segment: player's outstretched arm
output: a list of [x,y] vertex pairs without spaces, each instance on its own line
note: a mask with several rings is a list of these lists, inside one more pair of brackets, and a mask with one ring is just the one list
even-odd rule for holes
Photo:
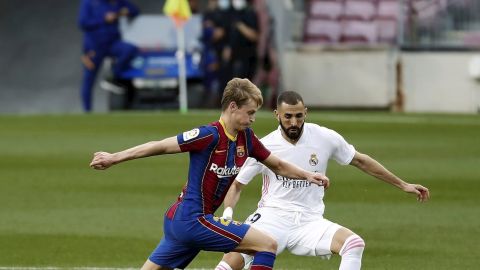
[[154,141],[150,142],[127,149],[120,152],[113,153],[103,152],[98,152],[94,153],[94,157],[89,166],[98,170],[103,170],[108,168],[116,164],[129,160],[141,158],[150,156],[166,154],[177,153],[181,152],[180,148],[177,141],[177,139],[175,136],[159,141]]
[[274,172],[279,175],[294,179],[304,179],[320,186],[324,186],[325,189],[329,187],[329,178],[323,174],[310,172],[303,169],[293,164],[286,161],[280,159],[271,153],[270,156],[262,162],[266,166]]
[[222,218],[229,219],[233,219],[233,210],[238,202],[239,201],[241,192],[244,185],[236,180],[234,180],[227,193],[224,200],[224,211],[222,215]]
[[416,194],[418,201],[423,202],[428,200],[430,196],[428,188],[418,184],[411,184],[404,181],[394,174],[388,170],[376,160],[365,154],[363,154],[357,151],[355,155],[350,164],[358,168],[366,173],[375,177],[383,181],[393,185],[401,189],[406,192]]

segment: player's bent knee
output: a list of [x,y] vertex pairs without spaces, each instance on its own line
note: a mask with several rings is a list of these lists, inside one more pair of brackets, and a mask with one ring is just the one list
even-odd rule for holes
[[365,241],[358,235],[357,234],[353,234],[346,239],[339,253],[342,256],[349,254],[354,255],[361,256],[366,245],[365,246]]
[[271,237],[267,235],[266,236],[263,243],[264,243],[264,246],[262,247],[265,249],[260,251],[265,251],[273,253],[276,253],[278,245],[277,244],[276,240]]
[[251,227],[247,232],[247,233],[240,244],[234,251],[248,254],[253,255],[259,252],[265,252],[276,253],[277,249],[277,243],[275,239],[268,235],[262,232]]

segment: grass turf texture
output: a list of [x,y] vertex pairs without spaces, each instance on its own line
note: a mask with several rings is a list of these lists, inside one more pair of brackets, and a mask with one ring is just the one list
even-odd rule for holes
[[[156,157],[132,161],[114,167],[106,171],[94,171],[88,167],[93,151],[116,151],[151,140],[160,139],[218,119],[218,112],[192,112],[186,116],[172,112],[93,115],[40,116],[0,116],[0,266],[115,267],[140,267],[161,238],[164,211],[174,201],[187,177],[188,155],[184,154]],[[431,189],[432,200],[425,204],[416,203],[415,198],[360,172],[352,166],[343,167],[331,162],[328,173],[332,183],[326,197],[326,217],[355,231],[365,239],[367,245],[363,262],[364,269],[476,269],[478,262],[477,244],[480,231],[479,193],[480,189],[480,120],[478,116],[393,114],[378,112],[309,112],[308,121],[335,129],[360,151],[370,154],[407,181],[422,183]],[[339,257],[335,256],[329,261],[308,257],[297,257],[285,252],[278,257],[275,267],[279,269],[338,269]],[[244,190],[234,218],[243,220],[255,207],[260,195],[260,181],[255,181]],[[260,112],[253,127],[260,138],[276,127],[276,122],[269,112]],[[202,252],[189,267],[194,268],[213,268],[221,257],[220,253]]]

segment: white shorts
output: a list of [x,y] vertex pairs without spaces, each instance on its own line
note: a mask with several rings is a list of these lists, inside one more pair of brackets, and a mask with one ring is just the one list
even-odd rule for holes
[[[307,256],[318,256],[324,259],[329,259],[332,254],[330,249],[332,240],[335,233],[341,226],[326,219],[322,216],[318,214],[311,214],[300,212],[296,212],[280,210],[276,208],[263,207],[257,209],[253,214],[248,217],[245,223],[271,236],[276,240],[278,245],[277,254],[282,253],[286,247],[292,254]],[[243,255],[246,267],[251,260],[251,256]]]

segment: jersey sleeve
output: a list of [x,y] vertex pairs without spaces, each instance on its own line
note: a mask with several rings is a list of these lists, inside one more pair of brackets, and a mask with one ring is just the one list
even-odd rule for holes
[[331,131],[331,135],[335,146],[334,150],[332,154],[332,158],[338,163],[342,165],[346,165],[350,163],[355,155],[356,151],[353,145],[349,144],[341,135],[336,132],[332,130],[329,131]]
[[269,151],[252,131],[251,133],[252,139],[252,152],[250,156],[255,158],[258,161],[262,161],[269,157],[271,152]]
[[262,171],[264,165],[257,161],[256,159],[252,158],[248,158],[242,167],[240,171],[235,180],[241,183],[242,184],[246,185],[258,174]]
[[205,126],[200,127],[192,129],[192,130],[181,133],[177,135],[177,141],[179,145],[182,152],[200,151],[206,149],[214,139],[214,134],[212,130]]

